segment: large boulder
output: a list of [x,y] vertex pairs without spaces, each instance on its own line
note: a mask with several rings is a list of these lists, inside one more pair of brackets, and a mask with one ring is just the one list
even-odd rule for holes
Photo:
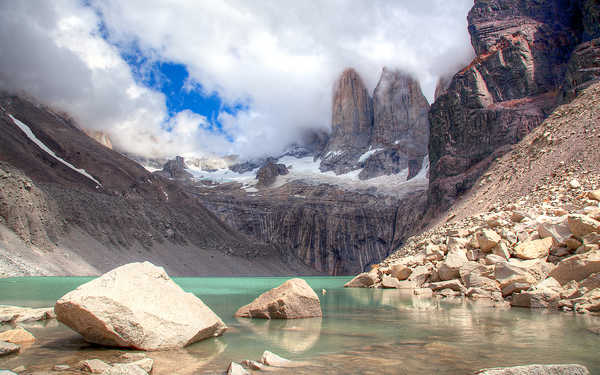
[[474,374],[479,375],[589,375],[590,373],[586,367],[580,365],[574,364],[548,365],[539,365],[536,364],[532,365],[498,368],[491,368],[479,370]]
[[496,232],[490,229],[484,229],[476,234],[476,238],[480,249],[485,252],[489,252],[500,242],[501,238]]
[[513,294],[513,298],[511,302],[512,306],[535,308],[546,308],[556,306],[561,297],[561,293],[563,290],[560,284],[554,279],[550,277],[528,290]]
[[354,288],[368,287],[374,284],[378,281],[378,276],[376,272],[365,272],[358,275],[344,285],[344,287],[356,287]]
[[262,294],[251,303],[240,308],[234,315],[238,317],[276,319],[290,319],[316,317],[321,317],[322,313],[319,298],[312,288],[303,279],[295,278],[287,281],[281,285]]
[[572,234],[578,237],[582,237],[590,233],[595,232],[600,233],[600,221],[595,220],[592,218],[585,215],[577,214],[573,214],[568,216],[568,226]]
[[517,282],[526,284],[531,285],[535,283],[536,281],[535,277],[525,269],[523,268],[507,262],[502,263],[498,263],[495,267],[494,278],[500,283],[500,287],[503,289],[509,285]]
[[600,272],[600,251],[591,251],[586,253],[572,256],[565,259],[558,263],[557,267],[549,274],[562,285],[563,285],[572,280],[579,281],[583,280],[593,273]]
[[526,241],[517,245],[514,249],[514,253],[518,258],[528,260],[540,258],[547,257],[549,253],[549,251],[553,244],[553,239],[554,238],[550,237],[530,241]]
[[128,264],[117,268],[85,284],[70,292],[57,301],[55,308],[58,320],[81,334],[86,341],[108,346],[129,347],[142,350],[157,350],[179,348],[207,338],[221,335],[227,328],[218,316],[198,298],[191,293],[187,293],[171,280],[164,270],[148,262]]
[[455,249],[448,252],[446,259],[441,263],[438,270],[439,278],[442,280],[449,280],[458,278],[460,275],[459,270],[464,264],[468,262],[465,251],[459,249]]
[[405,280],[411,275],[412,271],[411,269],[402,264],[393,264],[390,268],[390,275],[398,279],[399,280]]

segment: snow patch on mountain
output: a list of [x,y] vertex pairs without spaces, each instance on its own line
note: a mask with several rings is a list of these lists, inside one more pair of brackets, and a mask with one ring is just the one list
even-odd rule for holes
[[363,163],[365,161],[372,155],[380,151],[383,151],[384,149],[385,148],[380,148],[372,149],[372,146],[370,146],[368,151],[361,155],[358,161],[359,163]]
[[22,130],[29,139],[33,142],[40,148],[54,158],[66,166],[82,175],[86,177],[92,181],[99,186],[102,186],[102,184],[83,169],[77,168],[73,165],[58,156],[40,140],[39,140],[31,130],[29,126],[12,116],[13,115],[7,114],[12,120],[14,124]]

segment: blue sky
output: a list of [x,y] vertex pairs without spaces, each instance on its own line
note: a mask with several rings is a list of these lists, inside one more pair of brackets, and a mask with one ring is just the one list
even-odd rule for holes
[[[220,112],[226,112],[232,115],[237,114],[239,110],[249,109],[240,103],[234,106],[225,105],[216,92],[206,93],[201,84],[196,83],[190,84],[188,68],[184,65],[172,62],[154,61],[145,56],[136,48],[132,52],[117,46],[124,61],[130,66],[133,76],[137,83],[161,92],[165,95],[168,116],[172,118],[182,111],[189,110],[205,117],[210,125],[208,129],[213,132],[223,134],[231,143],[232,137],[224,131],[218,117]],[[106,34],[102,36],[106,39]]]

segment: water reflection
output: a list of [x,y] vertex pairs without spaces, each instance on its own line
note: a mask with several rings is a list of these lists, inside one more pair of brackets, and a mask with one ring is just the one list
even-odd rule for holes
[[312,348],[318,341],[321,333],[322,319],[317,318],[282,320],[254,319],[236,318],[239,324],[247,328],[254,334],[271,344],[272,348],[283,349],[291,353],[302,353]]

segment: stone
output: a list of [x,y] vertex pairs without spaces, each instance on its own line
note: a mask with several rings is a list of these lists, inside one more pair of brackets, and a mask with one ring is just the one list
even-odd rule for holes
[[600,189],[599,189],[597,190],[596,190],[588,192],[588,198],[593,200],[600,201]]
[[566,240],[565,239],[565,244],[569,249],[574,250],[578,249],[583,243],[576,239],[571,237]]
[[168,277],[163,268],[145,262],[128,264],[117,268],[87,283],[68,293],[56,302],[55,309],[58,320],[81,334],[86,341],[108,346],[127,347],[142,350],[161,350],[179,348],[204,339],[221,335],[227,328],[218,316],[198,298],[191,293],[186,293]]
[[577,214],[572,214],[568,216],[568,225],[571,232],[574,236],[578,237],[582,237],[592,232],[600,233],[600,221],[595,220],[585,215]]
[[568,219],[566,217],[559,220],[552,221],[538,222],[537,226],[537,230],[540,238],[544,238],[551,237],[554,241],[554,245],[559,245],[564,244],[567,239],[571,236],[571,232],[567,223]]
[[115,364],[104,371],[101,375],[148,375],[148,373],[138,366],[132,363],[126,364]]
[[304,279],[295,278],[287,281],[281,285],[262,294],[249,304],[240,308],[234,315],[238,317],[276,319],[291,319],[317,317],[322,317],[322,312],[319,299],[317,295]]
[[69,365],[63,364],[56,364],[58,365],[54,365],[53,368],[54,371],[62,371],[69,370],[71,367]]
[[55,315],[52,308],[31,308],[14,306],[0,305],[0,323],[5,322],[21,323],[22,322],[30,322],[47,320],[55,318]]
[[518,258],[527,260],[548,257],[550,248],[553,246],[553,239],[550,237],[547,238],[539,239],[517,244],[514,248],[514,253]]
[[249,375],[249,373],[239,364],[235,362],[231,362],[227,370],[227,375]]
[[365,272],[358,275],[344,285],[344,287],[349,287],[360,288],[369,287],[377,282],[377,275],[373,273],[369,272]]
[[527,290],[532,286],[528,283],[518,282],[512,282],[501,289],[502,295],[504,297],[514,294],[512,293],[520,292],[526,290]]
[[480,249],[485,252],[489,252],[500,242],[501,238],[495,231],[488,229],[484,229],[478,232],[476,236]]
[[537,280],[525,269],[509,263],[505,262],[496,264],[494,274],[494,278],[499,282],[502,289],[511,284],[516,282],[525,283],[530,285],[534,284]]
[[2,341],[0,341],[0,356],[2,356],[10,354],[19,352],[20,348],[20,346],[16,344],[8,342]]
[[77,367],[83,371],[95,374],[103,374],[107,370],[111,368],[111,366],[105,362],[99,359],[91,359],[87,360],[84,360],[79,363]]
[[381,287],[385,289],[398,289],[400,285],[401,287],[400,281],[396,278],[392,276],[386,275],[382,275]]
[[558,263],[555,269],[549,274],[555,279],[562,285],[563,285],[572,280],[579,281],[583,280],[594,273],[600,272],[600,251],[591,251],[584,254],[574,255],[564,259]]
[[418,266],[413,269],[413,271],[409,277],[408,280],[414,283],[415,287],[421,287],[429,278],[431,274],[431,270],[428,267],[424,266]]
[[438,291],[446,289],[450,289],[457,292],[464,294],[466,293],[466,289],[461,283],[459,280],[453,279],[455,280],[439,281],[441,282],[431,283],[427,286],[432,290],[435,291]]
[[440,280],[449,280],[454,279],[459,277],[460,275],[459,271],[462,266],[469,261],[466,256],[465,250],[459,249],[454,249],[449,251],[446,258],[439,266],[438,272]]
[[153,367],[154,361],[153,359],[149,358],[144,358],[134,361],[130,362],[130,364],[135,365],[139,367],[148,373],[150,373]]
[[470,273],[475,272],[487,276],[493,275],[493,270],[486,266],[478,262],[470,261],[467,262],[460,268],[459,273],[462,282],[465,284],[466,278]]
[[508,258],[503,257],[498,255],[492,254],[488,254],[485,258],[485,263],[489,265],[494,265],[498,263],[506,262]]
[[30,344],[35,342],[35,337],[28,331],[21,327],[17,327],[17,328],[5,331],[0,333],[0,341],[5,341],[10,343],[22,345],[23,344]]
[[587,245],[596,245],[600,244],[600,233],[594,232],[592,232],[582,237],[583,243]]
[[244,360],[243,362],[242,360],[242,365],[252,370],[256,370],[259,371],[264,369],[265,367],[266,366],[262,363],[252,360]]
[[585,367],[580,365],[574,364],[546,365],[540,365],[535,364],[531,365],[508,367],[483,369],[476,372],[477,375],[590,375],[589,370]]
[[517,223],[521,222],[524,218],[528,217],[528,215],[521,211],[518,211],[516,210],[511,213],[511,219],[512,221]]
[[398,279],[399,280],[405,280],[409,277],[412,272],[412,270],[404,265],[400,264],[395,264],[390,267],[390,275]]
[[[17,373],[20,373],[26,371],[26,367],[22,365],[21,365],[11,370]],[[1,375],[1,372],[0,374]]]
[[561,297],[562,287],[556,280],[551,277],[526,290],[518,293],[514,293],[511,303],[512,306],[535,308],[541,308],[556,307]]
[[269,351],[264,351],[261,357],[260,362],[268,366],[279,367],[290,367],[293,363],[289,360],[281,357]]
[[505,241],[500,241],[497,246],[496,246],[492,249],[492,253],[497,256],[501,257],[507,261],[510,257],[510,253],[507,245]]
[[598,273],[593,273],[591,274],[580,282],[580,286],[584,287],[589,290],[597,288],[600,288],[600,272],[596,272]]
[[573,189],[578,189],[582,186],[581,185],[577,179],[571,179],[569,182],[569,187]]

